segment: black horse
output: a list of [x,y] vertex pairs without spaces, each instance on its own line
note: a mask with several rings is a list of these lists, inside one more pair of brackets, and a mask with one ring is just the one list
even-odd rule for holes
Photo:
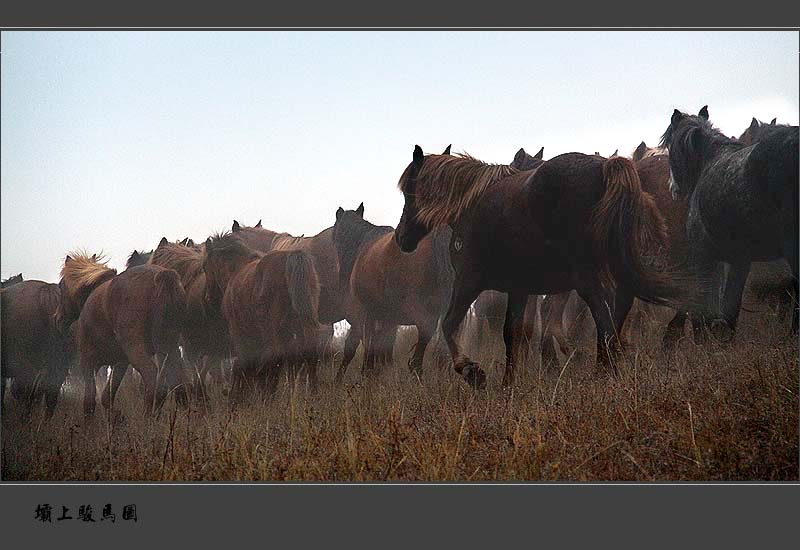
[[486,381],[483,370],[461,353],[454,336],[471,303],[484,290],[496,290],[509,293],[504,332],[506,347],[506,367],[503,385],[513,382],[515,344],[521,337],[523,315],[529,294],[551,294],[575,288],[588,304],[597,324],[598,361],[609,364],[619,333],[635,295],[662,304],[676,291],[667,275],[642,260],[648,251],[667,237],[664,221],[650,196],[641,192],[639,177],[631,160],[620,157],[609,159],[577,153],[563,154],[547,161],[533,171],[519,171],[509,166],[489,165],[465,155],[424,155],[418,145],[398,184],[405,197],[403,213],[394,236],[402,251],[411,253],[434,226],[450,225],[453,231],[450,250],[455,276],[452,298],[441,327],[457,371],[469,383],[479,387]]
[[[783,257],[789,262],[793,276],[795,300],[797,296],[798,259],[798,127],[774,126],[760,136],[760,141],[748,146],[736,139],[728,138],[712,126],[705,105],[695,117],[675,110],[669,126],[662,137],[661,144],[669,149],[670,187],[674,198],[689,196],[689,209],[687,218],[688,266],[703,284],[697,304],[690,310],[696,341],[703,341],[706,328],[711,328],[718,337],[726,339],[732,336],[738,318],[744,287],[752,261],[770,261]],[[723,270],[718,269],[720,261],[730,265],[724,285],[720,280]],[[798,312],[795,306],[792,323],[793,333],[798,332]],[[720,287],[724,288],[722,303],[718,305]]]
[[15,275],[10,277],[0,282],[0,288],[6,288],[14,285],[23,282],[23,278],[22,273]]
[[534,155],[530,155],[522,148],[516,153],[513,161],[510,166],[515,169],[522,171],[535,169],[543,163],[543,147]]

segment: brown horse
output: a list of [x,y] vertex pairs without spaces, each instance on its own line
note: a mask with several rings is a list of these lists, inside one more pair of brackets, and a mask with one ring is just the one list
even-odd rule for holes
[[208,373],[220,377],[222,360],[227,359],[230,346],[226,324],[219,306],[207,303],[206,298],[206,274],[203,268],[205,256],[201,246],[195,245],[187,239],[174,243],[162,238],[149,260],[149,264],[175,270],[180,277],[186,296],[186,317],[183,334],[184,350],[188,362],[196,370],[197,376],[195,383],[198,395],[206,396],[205,380]]
[[[429,238],[423,239],[414,254],[403,254],[395,242],[393,228],[376,226],[363,219],[364,208],[363,203],[356,210],[344,211],[341,207],[337,210],[333,238],[339,261],[342,286],[348,288],[347,319],[351,326],[351,333],[360,337],[364,345],[364,369],[368,374],[374,371],[378,351],[385,339],[395,332],[398,325],[416,325],[418,332],[418,339],[408,366],[414,373],[421,373],[424,354],[443,314],[452,288],[452,270],[448,264],[450,231],[444,228],[433,232]],[[359,342],[354,337],[345,347],[345,354],[337,375],[337,382],[341,381]]]
[[[138,371],[144,381],[144,400],[146,413],[163,402],[166,387],[158,383],[159,363],[165,365],[163,381],[176,387],[176,397],[181,404],[186,405],[185,391],[181,383],[182,375],[178,342],[185,314],[185,296],[177,272],[152,265],[143,265],[131,268],[118,275],[100,258],[82,253],[67,255],[61,274],[62,301],[56,314],[57,318],[76,311],[80,312],[76,329],[81,372],[84,384],[84,413],[88,418],[94,414],[96,399],[95,372],[104,365],[112,365],[112,376],[103,393],[102,404],[111,411],[117,390],[129,363]],[[154,355],[162,356],[164,360],[154,361]]]
[[61,300],[60,286],[36,280],[27,280],[0,290],[0,314],[2,318],[2,374],[0,403],[4,402],[6,383],[13,380],[12,392],[17,399],[25,403],[25,416],[29,415],[34,405],[44,396],[47,419],[53,415],[62,385],[66,377],[75,350],[69,329],[73,318],[62,318],[60,323],[56,323],[55,315]]
[[248,247],[231,232],[209,237],[205,244],[204,270],[207,278],[206,299],[209,304],[220,304],[227,326],[234,356],[233,383],[230,395],[232,404],[238,400],[248,378],[266,377],[266,390],[270,394],[274,391],[280,366],[306,363],[309,370],[309,381],[313,390],[317,383],[317,342],[319,327],[320,284],[310,255],[300,250],[278,250],[265,254]]
[[489,165],[468,156],[425,155],[417,145],[412,160],[400,178],[399,186],[405,197],[404,211],[394,236],[402,250],[410,253],[433,227],[446,224],[452,227],[457,250],[450,249],[456,276],[452,297],[442,328],[453,359],[455,370],[476,387],[484,383],[485,375],[481,368],[462,354],[453,336],[470,305],[482,290],[491,289],[510,293],[504,333],[507,357],[504,385],[512,383],[514,370],[513,343],[520,338],[522,316],[529,294],[560,293],[574,288],[589,305],[597,327],[598,362],[608,364],[634,297],[664,303],[681,292],[671,283],[672,275],[652,267],[643,258],[666,239],[666,224],[650,196],[641,192],[641,183],[633,162],[620,156],[608,159],[571,152],[546,161],[534,171],[519,172],[508,166]]
[[[319,344],[321,356],[326,363],[332,355],[333,324],[345,319],[344,302],[346,292],[339,285],[338,268],[332,238],[333,227],[329,227],[313,237],[296,237],[286,233],[280,233],[263,228],[260,221],[253,227],[243,226],[234,220],[232,230],[233,236],[249,247],[264,253],[276,250],[300,250],[306,252],[312,259],[320,284],[319,318],[321,325],[319,333]],[[353,340],[354,336],[348,336],[349,340]]]

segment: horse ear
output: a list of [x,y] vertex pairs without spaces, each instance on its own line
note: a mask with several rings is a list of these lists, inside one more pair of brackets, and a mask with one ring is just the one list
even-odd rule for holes
[[451,148],[452,144],[448,145],[442,154],[443,155],[450,155],[451,153]]
[[73,261],[73,258],[69,255],[67,255],[65,259],[65,264]]
[[422,149],[419,145],[415,145],[415,148],[413,154],[413,162],[417,167],[421,166],[424,160],[424,154]]
[[205,242],[205,246],[206,250],[208,250],[211,244],[211,237],[208,237],[206,241]]
[[364,206],[363,201],[356,210],[356,213],[363,219],[364,210]]
[[679,121],[683,118],[684,114],[677,109],[674,109],[671,119],[672,126],[673,125],[677,125]]
[[517,152],[514,157],[513,163],[517,165],[519,165],[524,162],[525,158],[527,154],[524,149],[525,148],[520,148]]
[[753,129],[758,128],[760,124],[759,125],[759,121],[754,117],[753,117],[750,124],[750,128]]
[[96,253],[92,255],[91,258],[92,261],[96,261]]
[[168,239],[167,241],[166,237],[162,237],[161,241],[159,243],[158,247],[160,247],[164,246],[168,244]]
[[616,150],[612,153],[611,157],[615,157],[618,156],[618,149],[614,149]]
[[773,118],[770,123],[771,127],[772,126],[776,125],[777,118]]
[[344,213],[344,211],[342,207],[339,207],[336,212],[336,219],[337,221],[341,218]]
[[186,237],[179,243],[183,246],[187,246],[188,244],[188,237]]
[[542,146],[539,151],[535,154],[533,158],[541,160],[543,159],[543,152],[544,148]]
[[241,229],[240,225],[238,221],[234,220],[233,223],[232,228],[232,232],[239,232]]
[[261,228],[262,226],[262,221],[260,218],[258,222],[255,226],[257,228]]
[[634,161],[641,160],[645,153],[647,149],[646,143],[643,140],[637,147],[633,153],[632,158]]
[[699,117],[705,119],[703,120],[707,120],[709,119],[708,106],[706,105],[701,108],[701,109],[698,114]]

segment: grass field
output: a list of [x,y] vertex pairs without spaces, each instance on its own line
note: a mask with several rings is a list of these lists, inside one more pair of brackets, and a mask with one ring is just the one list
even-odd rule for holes
[[3,422],[2,477],[6,480],[309,480],[320,481],[641,480],[798,480],[798,346],[788,335],[788,322],[775,316],[764,305],[762,313],[744,313],[734,344],[701,348],[685,338],[671,364],[659,353],[660,326],[639,337],[633,353],[620,363],[617,378],[599,373],[593,366],[593,341],[584,339],[579,353],[561,359],[561,368],[543,371],[536,362],[520,369],[516,386],[508,392],[500,388],[502,369],[492,366],[502,353],[502,340],[482,347],[478,356],[490,377],[485,391],[473,392],[451,370],[447,362],[429,352],[422,382],[410,376],[404,359],[415,338],[413,330],[402,334],[396,348],[396,364],[385,367],[375,381],[365,382],[352,365],[343,388],[332,386],[333,368],[323,367],[319,392],[311,394],[300,379],[291,384],[286,376],[270,403],[247,405],[229,413],[221,388],[213,388],[208,411],[195,403],[187,410],[178,408],[171,398],[156,419],[144,419],[136,379],[128,374],[120,390],[117,403],[125,420],[112,425],[101,411],[87,425],[81,416],[81,392],[70,379],[53,421],[43,424],[40,411],[28,422],[22,422],[10,397]]

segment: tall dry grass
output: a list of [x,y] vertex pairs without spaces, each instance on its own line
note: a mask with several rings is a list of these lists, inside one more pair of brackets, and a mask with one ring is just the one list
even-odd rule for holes
[[189,410],[178,409],[172,399],[155,419],[143,418],[136,379],[128,374],[117,399],[125,421],[111,424],[101,412],[88,424],[81,417],[80,391],[70,379],[53,421],[44,424],[39,413],[26,423],[15,415],[16,403],[9,401],[3,424],[2,474],[4,480],[310,480],[319,481],[640,480],[798,480],[798,342],[788,337],[787,320],[764,312],[744,315],[733,345],[699,348],[685,338],[671,362],[657,351],[663,323],[638,336],[633,354],[619,364],[619,376],[613,378],[595,371],[591,338],[584,338],[581,352],[562,358],[560,368],[544,371],[535,360],[520,370],[516,386],[508,392],[499,387],[503,370],[491,366],[503,356],[501,339],[481,345],[477,353],[490,375],[486,391],[474,393],[452,372],[446,361],[429,352],[422,382],[412,377],[404,362],[415,335],[405,332],[398,341],[395,365],[385,367],[375,381],[364,381],[352,366],[343,388],[332,386],[333,367],[323,368],[319,392],[310,393],[299,378],[292,383],[286,376],[273,400],[228,411],[221,388],[212,388],[208,411],[195,402]]

